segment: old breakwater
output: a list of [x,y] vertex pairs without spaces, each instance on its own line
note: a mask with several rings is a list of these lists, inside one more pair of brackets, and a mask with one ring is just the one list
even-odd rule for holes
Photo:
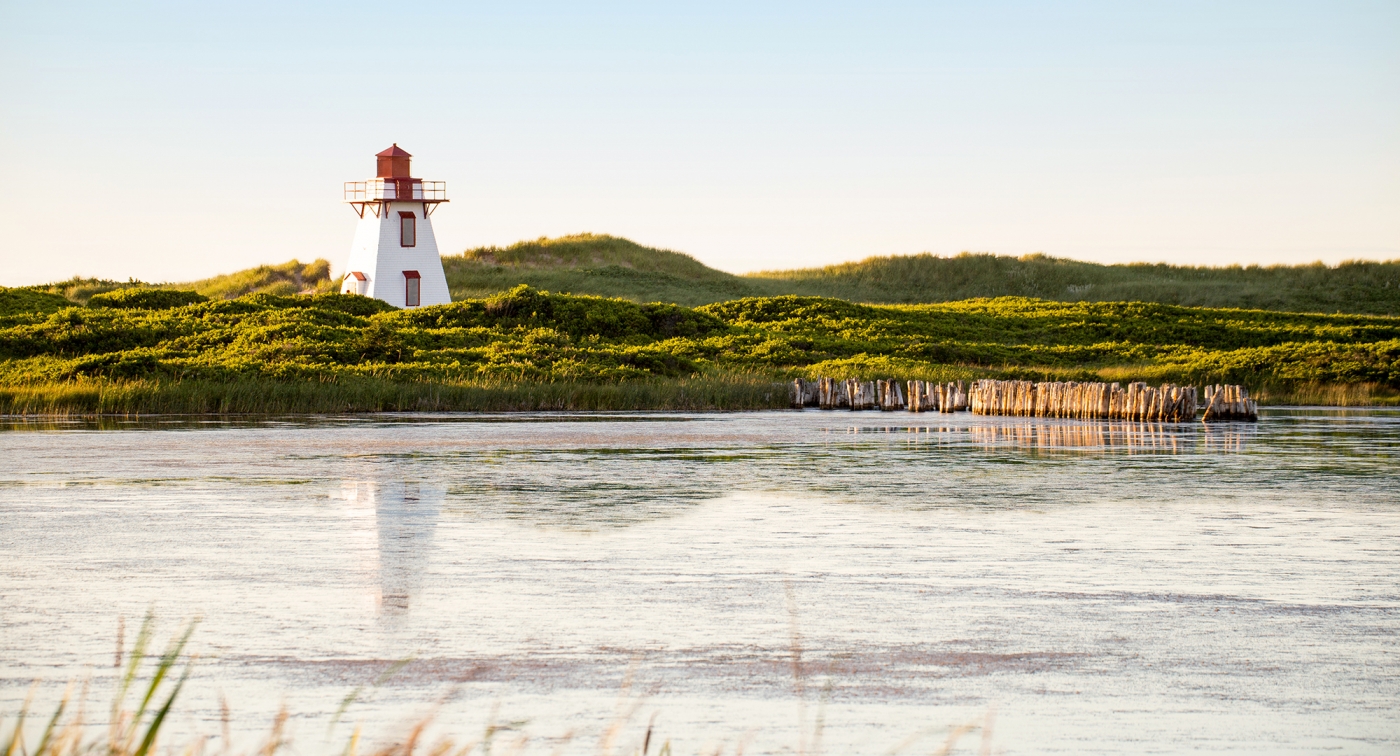
[[1056,382],[981,380],[970,382],[933,383],[915,380],[904,382],[889,380],[861,381],[853,379],[821,378],[814,382],[796,378],[790,386],[790,399],[793,407],[815,406],[823,409],[936,411],[947,413],[965,410],[984,415],[1175,422],[1193,421],[1203,411],[1203,421],[1257,421],[1257,406],[1244,387],[1237,385],[1212,385],[1198,392],[1196,387],[1167,384],[1153,387],[1144,383]]

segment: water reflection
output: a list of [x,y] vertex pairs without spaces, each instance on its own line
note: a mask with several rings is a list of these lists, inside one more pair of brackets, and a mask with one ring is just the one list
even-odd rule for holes
[[1156,453],[1177,454],[1201,452],[1238,453],[1245,451],[1246,441],[1255,430],[1249,423],[1199,427],[1193,424],[1122,422],[1075,422],[1063,423],[1026,421],[970,426],[968,432],[972,442],[986,450],[1004,447],[1037,450],[1112,450],[1130,453]]
[[347,503],[346,512],[355,524],[350,533],[352,542],[357,542],[361,569],[365,571],[374,596],[377,613],[384,615],[404,614],[409,610],[413,597],[419,593],[432,550],[432,542],[440,518],[445,492],[443,487],[417,481],[344,481],[337,497]]
[[1245,423],[1228,423],[1230,424],[1207,425],[1199,432],[1202,441],[1200,451],[1207,452],[1234,453],[1241,453],[1245,451],[1246,442],[1256,439],[1259,430],[1256,425]]

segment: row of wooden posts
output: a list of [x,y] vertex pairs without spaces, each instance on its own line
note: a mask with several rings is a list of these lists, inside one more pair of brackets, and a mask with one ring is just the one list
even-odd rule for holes
[[853,379],[841,380],[821,377],[815,382],[796,379],[789,389],[794,407],[815,406],[825,409],[845,408],[855,410],[881,409],[887,411],[905,409],[915,412],[931,411],[954,412],[968,407],[966,388],[963,382],[937,384],[925,381],[907,381],[907,389],[895,380],[860,381]]
[[821,378],[814,382],[796,378],[789,388],[793,407],[815,406],[824,409],[936,411],[945,413],[966,410],[985,415],[995,415],[1172,422],[1193,421],[1203,407],[1203,421],[1257,420],[1257,406],[1244,387],[1237,385],[1206,386],[1200,395],[1195,387],[1166,384],[1156,387],[1143,383],[1055,382],[980,380],[966,384],[962,381],[942,383],[912,380],[904,384],[894,380],[863,381]]
[[1126,384],[1094,382],[1046,382],[981,380],[976,382],[972,410],[978,414],[1089,419],[1121,419],[1126,420],[1176,422],[1195,420],[1197,412],[1197,393],[1195,387],[1183,387],[1167,384],[1155,388],[1140,382]]

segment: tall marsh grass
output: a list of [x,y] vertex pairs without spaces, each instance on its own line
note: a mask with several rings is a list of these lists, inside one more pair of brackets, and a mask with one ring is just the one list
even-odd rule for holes
[[[116,666],[121,669],[106,722],[91,722],[87,713],[87,685],[75,696],[70,687],[36,734],[27,726],[32,698],[26,700],[11,722],[0,712],[0,756],[153,756],[159,753],[200,756],[211,750],[211,736],[189,735],[179,743],[162,742],[173,711],[198,659],[186,652],[198,621],[191,621],[170,640],[158,656],[151,652],[156,617],[148,612],[129,651],[119,630]],[[574,731],[548,741],[533,740],[522,731],[523,722],[497,723],[494,708],[480,737],[462,740],[428,736],[431,715],[369,747],[358,726],[343,744],[325,749],[326,756],[489,756],[494,750],[519,755],[533,752],[532,746],[541,745],[557,756],[578,740]],[[594,750],[600,756],[673,756],[673,743],[656,732],[654,715],[643,731],[637,719],[644,700],[632,694],[630,672],[624,681],[616,711],[598,736]],[[947,756],[969,735],[980,734],[979,754],[991,754],[992,715],[989,711],[984,722],[922,729],[884,752],[893,756],[942,735],[942,743],[931,753]],[[806,684],[801,662],[801,640],[794,621],[791,640],[795,689],[799,704],[799,733],[796,748],[781,749],[802,756],[820,756],[825,704],[821,702],[811,723],[803,712]],[[265,736],[246,756],[276,756],[282,753],[307,754],[294,743],[286,727],[289,717],[285,707],[274,718]],[[220,756],[234,755],[230,733],[229,710],[223,705]],[[338,721],[355,700],[359,690],[346,698],[331,723]],[[751,732],[740,736],[733,753],[741,756]],[[709,752],[718,756],[728,749],[722,746]]]
[[[86,685],[82,693],[74,698],[71,687],[49,717],[32,749],[27,742],[25,724],[29,714],[29,701],[20,709],[8,736],[0,735],[0,756],[146,756],[157,752],[159,734],[188,678],[194,662],[183,654],[198,622],[193,621],[170,641],[158,658],[149,678],[139,685],[143,663],[148,659],[154,626],[154,617],[148,614],[123,665],[123,643],[119,632],[117,666],[122,668],[104,735],[92,738],[86,712]],[[190,747],[182,751],[193,753],[203,748]]]
[[247,379],[226,381],[153,379],[114,381],[97,379],[24,385],[0,386],[0,414],[23,415],[260,414],[300,414],[388,412],[624,411],[628,410],[695,411],[776,409],[788,406],[787,387],[768,379],[744,375],[614,383],[550,382],[407,383],[371,378],[344,378],[331,382],[300,382]]
[[1346,384],[1314,382],[1287,387],[1262,387],[1256,392],[1259,403],[1263,405],[1350,407],[1389,406],[1400,406],[1400,390],[1377,383],[1366,383]]

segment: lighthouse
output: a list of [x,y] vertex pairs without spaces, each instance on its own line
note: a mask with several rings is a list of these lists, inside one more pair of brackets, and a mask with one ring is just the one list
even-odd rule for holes
[[344,183],[344,197],[360,217],[340,292],[377,298],[397,307],[408,308],[449,303],[451,299],[431,224],[430,217],[439,204],[446,202],[444,181],[426,181],[410,176],[410,153],[395,145],[377,154],[377,176],[371,180]]

